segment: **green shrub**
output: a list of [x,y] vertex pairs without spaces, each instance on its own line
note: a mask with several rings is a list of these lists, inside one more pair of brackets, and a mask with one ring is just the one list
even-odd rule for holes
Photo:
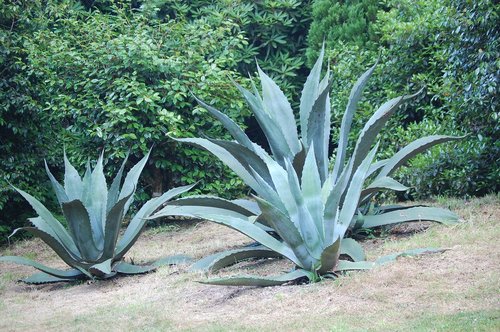
[[317,53],[324,41],[329,45],[336,45],[340,42],[343,42],[358,46],[362,49],[366,49],[367,45],[377,40],[377,36],[374,31],[373,24],[376,18],[377,11],[382,7],[382,3],[375,0],[349,0],[345,1],[315,0],[312,6],[312,22],[307,37],[308,47],[307,54],[308,62],[312,65],[317,57]]
[[[235,66],[232,56],[232,50],[245,42],[242,36],[231,32],[232,24],[227,21],[216,27],[200,22],[189,23],[173,21],[163,23],[152,21],[141,13],[130,15],[127,11],[116,9],[113,15],[104,15],[98,12],[82,13],[57,22],[54,28],[36,33],[30,51],[30,65],[45,70],[46,84],[50,86],[47,96],[47,110],[55,121],[61,121],[66,124],[67,134],[64,138],[68,145],[68,153],[80,165],[85,163],[85,155],[105,146],[111,159],[122,158],[129,149],[132,157],[145,152],[153,144],[161,145],[162,149],[155,149],[152,156],[155,162],[146,168],[146,180],[154,193],[162,193],[166,188],[183,183],[193,183],[195,178],[203,178],[201,188],[227,194],[237,192],[239,188],[214,181],[222,174],[231,179],[220,164],[208,162],[211,157],[193,150],[175,146],[166,135],[205,133],[211,135],[223,137],[225,131],[219,126],[212,126],[202,109],[192,109],[193,103],[190,91],[203,96],[215,91],[214,103],[226,102],[240,122],[246,114],[240,111],[242,102],[237,98],[235,89],[227,84],[225,77],[236,75],[230,68]],[[204,185],[213,182],[211,189]]]
[[49,12],[54,9],[52,4],[44,4],[40,1],[21,2],[0,1],[0,156],[0,244],[4,244],[14,228],[22,225],[28,215],[29,205],[14,192],[7,182],[15,183],[19,188],[33,192],[36,196],[41,197],[49,204],[55,206],[47,189],[46,180],[42,167],[45,156],[50,164],[57,149],[60,154],[59,142],[57,138],[61,129],[58,122],[51,123],[44,111],[45,104],[40,95],[44,87],[43,78],[39,70],[27,70],[26,64],[29,53],[26,47],[27,37],[47,24],[47,20],[39,17],[39,13],[45,8]]
[[[425,87],[425,94],[419,98],[411,101],[396,113],[390,125],[391,132],[382,132],[384,139],[380,148],[382,156],[388,156],[421,135],[431,135],[437,132],[456,135],[470,134],[468,138],[452,146],[440,147],[419,157],[414,161],[412,169],[400,174],[405,183],[417,186],[412,198],[424,198],[430,195],[481,195],[499,190],[498,158],[500,154],[498,131],[498,79],[499,75],[498,18],[498,5],[488,0],[476,1],[458,0],[436,1],[408,1],[384,1],[385,8],[380,9],[371,28],[376,34],[377,45],[363,52],[355,42],[338,42],[328,45],[328,53],[333,64],[334,77],[333,90],[340,93],[332,97],[333,123],[339,123],[341,118],[338,110],[342,109],[342,98],[348,95],[349,88],[343,78],[348,77],[351,72],[360,73],[362,65],[381,59],[374,82],[367,87],[370,91],[367,100],[361,102],[361,112],[355,117],[353,134],[357,133],[372,111],[370,105],[382,102],[385,95],[394,96],[397,91],[407,91]],[[313,44],[308,47],[314,51],[318,46]],[[338,139],[334,131],[333,140]],[[321,16],[314,19],[321,21]]]
[[[119,167],[119,161],[130,150],[130,160],[136,161],[153,145],[158,146],[144,172],[145,185],[138,194],[140,202],[173,186],[200,181],[197,192],[215,192],[221,195],[242,194],[244,185],[222,165],[207,153],[185,146],[177,146],[167,135],[196,135],[205,134],[220,138],[229,137],[222,126],[212,123],[204,109],[194,107],[191,91],[215,104],[230,106],[229,112],[242,124],[247,114],[242,107],[243,102],[233,85],[227,83],[227,77],[239,78],[235,54],[248,43],[234,23],[227,19],[204,21],[200,19],[189,22],[178,20],[159,21],[151,18],[147,12],[132,7],[113,4],[104,12],[94,6],[91,12],[74,1],[47,1],[30,3],[10,3],[2,7],[0,37],[3,41],[0,50],[4,56],[2,60],[0,127],[2,156],[0,204],[3,236],[24,222],[20,213],[10,214],[8,210],[18,204],[12,211],[26,210],[28,206],[8,189],[6,180],[41,197],[45,195],[44,202],[50,202],[52,198],[43,185],[44,179],[39,170],[45,156],[49,164],[53,166],[53,155],[61,153],[64,144],[70,160],[80,167],[85,165],[87,156],[104,147],[109,151],[106,162],[111,173]],[[56,176],[62,170],[55,169]]]
[[[272,0],[254,1],[245,0],[239,1],[221,0],[213,1],[199,0],[195,1],[175,0],[168,0],[162,2],[143,4],[150,10],[156,8],[157,16],[163,18],[168,17],[192,21],[201,20],[210,24],[223,20],[229,20],[235,23],[234,29],[242,34],[248,40],[248,44],[241,47],[239,51],[235,53],[235,59],[238,64],[238,71],[244,76],[255,72],[255,59],[257,59],[262,68],[281,85],[287,96],[292,97],[298,96],[306,75],[304,52],[306,45],[306,35],[309,27],[311,15],[311,0],[298,0],[276,1]],[[292,100],[298,105],[299,100]]]

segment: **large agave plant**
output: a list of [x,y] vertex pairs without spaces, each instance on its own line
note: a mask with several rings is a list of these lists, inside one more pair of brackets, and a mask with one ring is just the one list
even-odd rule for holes
[[139,177],[149,157],[149,153],[129,171],[123,180],[126,158],[108,190],[103,170],[103,155],[100,156],[94,169],[88,164],[85,174],[82,178],[64,155],[65,168],[64,187],[56,180],[45,164],[47,172],[67,223],[67,228],[53,216],[45,206],[31,195],[19,189],[15,188],[29,203],[37,213],[37,217],[28,219],[32,226],[19,228],[14,231],[25,230],[40,238],[55,251],[58,256],[72,269],[62,270],[51,268],[24,257],[10,256],[0,257],[0,261],[11,262],[31,266],[42,272],[22,280],[28,283],[43,283],[92,278],[106,279],[117,274],[135,274],[149,272],[164,264],[172,264],[187,260],[182,256],[168,257],[146,266],[135,265],[124,261],[123,257],[137,240],[146,223],[146,218],[171,198],[189,190],[191,186],[175,188],[158,197],[146,202],[131,220],[123,235],[119,237],[121,225],[133,198]]
[[[352,89],[341,127],[341,135],[333,168],[329,170],[330,158],[329,154],[330,131],[329,70],[321,80],[323,50],[304,86],[300,103],[300,130],[298,129],[292,108],[280,88],[258,67],[262,90],[261,96],[254,85],[251,92],[236,84],[252,110],[269,143],[271,154],[250,140],[239,126],[224,114],[199,100],[197,101],[223,124],[236,141],[228,141],[206,138],[183,138],[177,140],[208,150],[220,159],[245,181],[256,193],[256,204],[246,201],[226,201],[219,198],[198,196],[181,199],[170,203],[152,218],[168,214],[187,215],[202,218],[231,227],[257,241],[262,246],[226,252],[210,256],[196,263],[193,267],[215,270],[237,260],[254,256],[263,257],[283,256],[295,263],[297,269],[280,277],[238,277],[208,280],[208,283],[230,285],[276,285],[303,277],[313,280],[336,271],[367,268],[384,263],[397,256],[384,257],[375,262],[366,262],[362,247],[355,240],[344,237],[349,229],[422,219],[451,223],[458,219],[448,210],[423,207],[397,212],[386,210],[381,219],[378,215],[364,215],[360,212],[375,192],[386,189],[403,190],[408,189],[388,176],[411,157],[435,144],[457,139],[449,136],[432,136],[414,142],[388,160],[373,162],[379,144],[375,142],[378,133],[400,105],[413,96],[402,96],[385,102],[370,118],[359,135],[352,154],[347,156],[348,137],[353,116],[363,89],[375,66],[362,75]],[[354,262],[340,259],[341,255],[349,256]],[[415,254],[429,250],[423,249],[404,253]],[[372,179],[369,185],[365,186],[366,179]]]

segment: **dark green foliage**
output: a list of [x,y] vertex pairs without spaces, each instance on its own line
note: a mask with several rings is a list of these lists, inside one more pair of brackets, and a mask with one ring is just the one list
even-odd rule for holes
[[[244,76],[255,72],[255,58],[259,61],[260,66],[274,79],[281,85],[287,95],[292,96],[299,96],[301,86],[304,82],[307,70],[305,65],[304,50],[306,46],[306,35],[309,27],[312,1],[308,0],[289,0],[285,1],[263,0],[256,1],[242,0],[238,1],[222,0],[214,0],[210,1],[202,0],[193,1],[175,0],[149,2],[142,5],[150,10],[156,9],[156,13],[160,18],[172,17],[189,21],[200,20],[210,23],[224,19],[228,19],[235,23],[234,29],[243,34],[248,41],[235,55],[235,60],[238,64],[238,70]],[[293,101],[298,104],[298,99]]]
[[[176,22],[158,23],[141,14],[133,15],[116,8],[113,15],[103,15],[98,12],[75,14],[67,19],[56,22],[54,29],[38,32],[31,46],[31,65],[44,69],[46,81],[50,88],[46,98],[50,101],[47,108],[54,120],[64,122],[67,130],[68,152],[81,164],[85,162],[84,156],[98,148],[107,147],[111,159],[120,158],[130,149],[132,156],[145,152],[153,144],[162,145],[152,156],[154,163],[148,166],[146,178],[154,193],[161,193],[167,188],[181,183],[193,183],[200,178],[206,180],[219,178],[224,171],[220,164],[210,162],[210,158],[191,149],[177,148],[174,143],[168,140],[167,135],[181,133],[189,135],[201,133],[219,137],[225,134],[220,126],[213,126],[202,110],[194,109],[190,91],[202,96],[216,92],[215,103],[225,102],[240,122],[245,114],[241,111],[235,89],[226,83],[225,77],[236,75],[230,68],[235,66],[232,56],[233,49],[243,43],[242,36],[231,32],[232,24],[226,21],[215,27],[201,22],[192,23]],[[229,193],[234,186],[229,187],[229,180],[227,184],[217,181],[210,189],[202,185],[206,189]]]
[[[54,150],[58,147],[56,138],[60,128],[58,122],[50,123],[44,111],[45,106],[44,102],[40,97],[40,93],[43,88],[43,78],[40,71],[27,68],[26,63],[29,54],[26,49],[27,37],[45,25],[44,21],[37,18],[37,13],[43,9],[42,1],[16,2],[0,0],[0,159],[0,244],[4,243],[14,227],[21,226],[28,215],[29,205],[16,194],[8,184],[7,180],[23,189],[28,189],[39,197],[50,203],[43,167],[44,156],[51,164]],[[53,6],[47,5],[45,9],[49,12],[53,10]]]
[[0,234],[10,234],[14,224],[19,225],[25,220],[18,211],[28,208],[7,188],[6,180],[41,197],[45,195],[44,202],[50,202],[50,198],[43,185],[46,181],[40,172],[44,155],[52,166],[54,152],[60,155],[64,144],[70,159],[80,167],[84,165],[88,156],[103,148],[109,151],[107,161],[109,171],[115,170],[127,152],[132,152],[130,157],[134,162],[153,145],[157,146],[144,175],[145,189],[138,193],[142,201],[173,186],[201,181],[198,190],[226,195],[241,193],[243,184],[207,153],[185,146],[178,147],[167,135],[207,135],[223,138],[226,134],[222,126],[213,123],[203,109],[194,107],[191,91],[217,105],[226,105],[233,118],[242,123],[246,115],[236,89],[226,77],[238,78],[235,54],[247,43],[235,24],[227,19],[195,20],[191,22],[168,20],[163,22],[150,18],[150,14],[128,1],[106,2],[108,7],[104,9],[96,5],[89,11],[76,1],[27,2],[2,4],[0,37],[1,41],[0,125],[2,160],[0,170],[0,205],[1,215]]
[[[397,91],[409,91],[425,87],[425,94],[409,103],[396,114],[390,125],[391,132],[381,132],[388,140],[382,140],[381,157],[390,156],[401,147],[421,136],[439,133],[454,135],[470,134],[463,141],[431,150],[410,161],[413,167],[398,174],[403,183],[416,187],[412,197],[421,198],[434,194],[453,195],[481,195],[499,189],[500,177],[498,165],[499,157],[498,84],[499,70],[498,19],[499,5],[490,0],[474,1],[461,0],[431,1],[386,1],[383,8],[378,11],[376,20],[371,27],[376,34],[375,43],[365,51],[354,41],[338,42],[327,44],[329,55],[333,63],[333,90],[340,93],[332,96],[333,124],[340,122],[339,110],[343,109],[349,91],[348,78],[354,74],[362,72],[362,68],[380,59],[374,82],[369,87],[368,99],[361,101],[360,113],[354,117],[354,134],[372,111],[370,104],[379,104],[386,95],[395,96]],[[314,51],[318,46],[312,43],[309,48]],[[334,133],[334,142],[339,133]]]
[[[481,195],[499,190],[500,177],[498,163],[500,157],[498,107],[498,83],[500,71],[497,60],[500,56],[499,33],[499,5],[489,0],[477,1],[452,0],[419,2],[417,7],[412,1],[401,2],[387,13],[381,15],[379,25],[383,41],[388,45],[392,66],[386,70],[386,77],[393,86],[402,85],[407,82],[427,85],[427,95],[423,102],[425,106],[416,112],[412,112],[405,120],[408,125],[405,136],[409,137],[418,131],[438,130],[450,133],[469,133],[470,137],[462,143],[429,153],[429,157],[434,157],[435,163],[428,166],[423,165],[431,159],[423,156],[413,162],[420,165],[417,174],[405,174],[409,184],[417,186],[417,197],[423,197],[433,194],[456,195]],[[406,77],[396,76],[395,71],[408,73]]]
[[377,12],[382,6],[380,1],[374,0],[343,0],[339,1],[331,0],[314,0],[312,7],[312,21],[307,38],[309,47],[307,57],[310,64],[316,59],[318,51],[324,41],[329,45],[335,45],[340,41],[345,42],[365,48],[369,42],[377,40],[372,23],[375,21]]

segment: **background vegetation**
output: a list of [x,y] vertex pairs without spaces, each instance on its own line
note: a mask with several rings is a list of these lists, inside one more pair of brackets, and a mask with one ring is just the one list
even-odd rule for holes
[[[61,171],[63,146],[73,163],[82,167],[89,157],[95,160],[101,148],[106,150],[107,171],[114,173],[124,155],[130,150],[133,165],[154,144],[154,150],[144,174],[138,202],[175,186],[200,181],[196,191],[234,197],[248,193],[240,181],[210,155],[195,148],[174,144],[166,135],[229,137],[193,100],[190,91],[221,109],[243,126],[253,140],[266,144],[229,77],[248,86],[248,74],[253,75],[255,58],[296,102],[306,74],[324,39],[333,72],[332,102],[334,127],[338,128],[352,83],[361,73],[379,58],[379,64],[355,118],[355,125],[361,126],[381,102],[404,91],[413,92],[425,86],[426,94],[400,110],[384,134],[382,150],[388,156],[415,138],[431,134],[469,134],[462,142],[436,148],[412,161],[412,173],[402,171],[399,176],[403,183],[416,187],[409,196],[421,198],[436,194],[460,196],[498,192],[500,181],[498,83],[500,69],[499,54],[499,4],[492,0],[375,1],[371,0],[332,1],[166,0],[54,0],[0,1],[0,241],[33,213],[8,186],[8,181],[28,191],[48,204],[56,201],[50,195],[43,164],[44,157],[52,169]],[[332,138],[335,145],[337,133]]]

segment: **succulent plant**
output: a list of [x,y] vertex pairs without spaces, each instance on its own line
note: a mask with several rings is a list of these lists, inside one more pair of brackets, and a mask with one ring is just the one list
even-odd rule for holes
[[164,264],[173,264],[186,261],[188,257],[180,256],[167,257],[145,266],[136,265],[123,261],[124,256],[136,241],[144,227],[148,216],[173,197],[189,190],[193,186],[187,186],[171,189],[159,197],[151,199],[142,206],[131,220],[121,238],[119,235],[124,218],[133,200],[139,177],[149,157],[149,153],[127,173],[123,181],[124,168],[128,158],[125,159],[108,190],[103,169],[103,154],[101,154],[93,171],[88,163],[83,179],[64,154],[65,171],[64,186],[57,181],[45,163],[46,170],[58,200],[68,227],[63,226],[40,201],[22,190],[14,187],[28,202],[39,215],[29,219],[31,226],[16,229],[13,234],[20,230],[25,230],[43,240],[72,269],[66,270],[54,269],[23,257],[11,256],[0,257],[0,261],[16,263],[31,266],[42,271],[22,280],[27,283],[44,283],[92,278],[106,279],[118,274],[135,274],[149,272]]
[[[351,156],[347,158],[348,138],[352,120],[363,89],[375,66],[371,68],[360,77],[352,89],[340,130],[341,135],[333,169],[329,170],[330,158],[329,154],[330,130],[329,69],[322,80],[321,75],[324,52],[322,51],[305,84],[300,101],[300,131],[289,102],[274,81],[258,68],[262,89],[262,96],[253,84],[253,93],[235,83],[250,107],[269,144],[271,154],[250,140],[241,128],[221,112],[200,100],[197,101],[225,126],[236,141],[229,141],[206,138],[181,138],[176,141],[191,144],[210,151],[234,171],[255,193],[256,204],[248,201],[226,201],[219,198],[205,196],[187,197],[169,203],[151,218],[167,215],[181,215],[198,217],[233,228],[260,243],[259,247],[238,249],[209,256],[196,263],[192,267],[213,271],[241,259],[252,257],[286,257],[296,265],[296,269],[282,276],[274,277],[239,277],[212,279],[206,283],[229,285],[275,285],[305,277],[313,281],[337,271],[368,268],[394,259],[397,255],[384,257],[375,262],[366,262],[363,248],[354,239],[344,237],[349,229],[421,219],[450,223],[457,222],[457,217],[446,209],[418,207],[418,211],[407,209],[408,217],[403,214],[394,215],[391,211],[384,211],[382,221],[377,215],[365,216],[360,213],[362,207],[376,191],[385,189],[402,190],[407,188],[388,176],[398,167],[415,154],[435,144],[458,139],[450,136],[429,137],[414,142],[387,161],[373,162],[379,144],[375,142],[377,135],[400,105],[413,96],[401,96],[384,103],[369,119],[360,133]],[[414,254],[436,250],[427,248],[414,250],[400,254]],[[369,186],[363,187],[368,178],[374,179]],[[339,259],[348,255],[352,261]]]

